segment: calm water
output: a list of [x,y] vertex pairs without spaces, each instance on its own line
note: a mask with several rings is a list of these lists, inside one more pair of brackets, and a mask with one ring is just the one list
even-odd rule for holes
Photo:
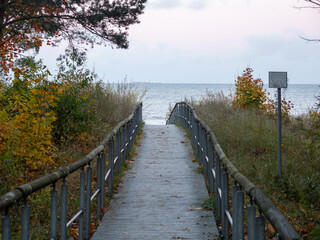
[[[223,92],[227,97],[234,92],[234,84],[176,84],[146,83],[138,83],[137,85],[139,89],[146,89],[146,95],[143,99],[144,108],[143,109],[143,118],[146,124],[165,124],[167,114],[170,105],[174,106],[176,102],[183,101],[185,98],[190,99],[198,100],[205,96],[207,92],[216,93]],[[292,115],[297,115],[305,113],[311,108],[315,106],[316,100],[315,96],[320,93],[320,88],[315,84],[291,84],[282,94],[286,99],[294,104],[294,107],[291,112]],[[277,89],[266,89],[271,93],[271,97],[275,95]]]

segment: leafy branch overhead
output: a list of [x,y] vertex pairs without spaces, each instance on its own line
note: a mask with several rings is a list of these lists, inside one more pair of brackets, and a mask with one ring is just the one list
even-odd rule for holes
[[0,50],[2,61],[9,60],[19,55],[22,51],[30,49],[38,49],[45,42],[50,45],[56,45],[64,39],[69,41],[69,47],[74,48],[75,44],[87,44],[91,45],[98,44],[110,44],[120,48],[128,48],[128,26],[139,22],[138,16],[143,13],[144,5],[147,0],[116,0],[112,1],[104,0],[0,0]]

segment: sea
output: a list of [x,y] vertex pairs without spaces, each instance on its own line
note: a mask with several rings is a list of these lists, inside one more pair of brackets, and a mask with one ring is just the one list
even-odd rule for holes
[[[143,119],[146,124],[155,125],[165,125],[170,106],[173,107],[178,102],[183,101],[186,99],[192,99],[196,101],[200,100],[205,97],[208,93],[213,94],[218,94],[222,93],[226,96],[231,96],[235,91],[235,84],[182,84],[154,83],[133,83],[138,90],[145,93],[142,98],[143,106]],[[294,106],[291,110],[290,114],[296,116],[307,113],[311,108],[315,107],[317,101],[316,96],[320,96],[320,84],[289,84],[287,89],[282,89],[282,92],[281,96],[287,100],[292,102]],[[275,99],[276,95],[277,89],[269,88],[265,84],[267,92],[270,92],[270,96]]]

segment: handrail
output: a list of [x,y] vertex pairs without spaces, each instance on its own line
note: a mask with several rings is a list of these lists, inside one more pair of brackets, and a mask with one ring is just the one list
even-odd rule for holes
[[[0,197],[0,211],[5,210],[5,214],[2,218],[2,239],[11,239],[11,221],[8,212],[10,207],[21,200],[25,200],[28,196],[37,191],[51,185],[53,186],[51,203],[51,220],[50,239],[56,239],[57,235],[57,193],[55,187],[55,183],[60,180],[63,180],[61,198],[67,198],[67,189],[64,196],[63,189],[67,187],[65,180],[68,175],[80,169],[82,170],[80,177],[80,202],[82,202],[79,210],[72,219],[73,221],[78,217],[90,219],[90,208],[85,212],[85,201],[87,201],[87,207],[91,205],[88,202],[93,200],[97,196],[97,216],[101,219],[101,211],[104,207],[105,180],[108,180],[108,193],[112,193],[114,165],[116,168],[116,174],[119,174],[121,165],[131,150],[136,137],[138,128],[142,120],[142,103],[138,103],[133,110],[129,117],[117,124],[114,128],[98,146],[83,158],[57,171],[17,187],[13,190],[1,196]],[[29,222],[30,214],[25,215],[22,209],[21,224],[21,239],[29,239]],[[97,157],[97,188],[95,193],[91,197],[91,190],[92,172],[90,164]],[[60,219],[64,218],[65,224],[61,219],[61,232],[60,239],[66,238],[66,229],[71,222],[66,223],[66,212],[67,206],[60,207],[65,209],[64,213],[61,209],[61,214]],[[105,173],[106,167],[106,162],[105,151],[107,147],[108,152],[109,164],[107,174]],[[85,192],[85,176],[84,167],[87,166],[87,189]],[[79,232],[79,239],[84,239],[84,230],[82,227]],[[90,221],[86,225],[86,237],[88,238],[89,227]],[[24,204],[22,208],[29,209],[28,205]],[[22,219],[27,219],[24,224]],[[114,159],[118,160],[114,164]],[[84,201],[85,195],[87,199]]]
[[[208,178],[209,192],[215,192],[216,205],[218,216],[222,223],[222,234],[225,239],[229,239],[229,224],[233,229],[233,234],[232,239],[243,239],[243,205],[242,188],[250,198],[252,204],[256,204],[261,212],[266,217],[277,232],[280,238],[286,240],[303,239],[295,230],[268,197],[242,174],[231,162],[224,153],[215,136],[211,129],[198,117],[194,108],[189,104],[185,102],[178,102],[172,110],[166,124],[174,124],[178,122],[182,124],[190,133],[193,146],[199,158],[199,161],[203,166],[204,175]],[[248,234],[249,240],[264,239],[264,219],[262,215],[256,216],[256,211],[254,206],[250,205],[247,207],[248,213]],[[228,176],[234,179],[235,183],[233,187],[233,216],[231,217],[229,209]]]

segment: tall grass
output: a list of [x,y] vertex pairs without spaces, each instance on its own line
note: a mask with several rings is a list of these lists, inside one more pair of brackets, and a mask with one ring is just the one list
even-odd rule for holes
[[310,138],[307,131],[310,120],[309,115],[304,116],[297,118],[291,117],[290,120],[283,124],[282,136],[283,142],[282,163],[283,175],[281,180],[278,175],[277,150],[277,124],[275,120],[267,116],[260,111],[235,108],[231,105],[231,100],[226,97],[222,94],[209,94],[199,102],[190,101],[200,118],[205,121],[217,136],[218,141],[229,158],[239,170],[270,197],[296,229],[302,234],[305,239],[311,239],[310,232],[320,225],[320,158],[319,151],[313,151],[311,155],[309,144]]

